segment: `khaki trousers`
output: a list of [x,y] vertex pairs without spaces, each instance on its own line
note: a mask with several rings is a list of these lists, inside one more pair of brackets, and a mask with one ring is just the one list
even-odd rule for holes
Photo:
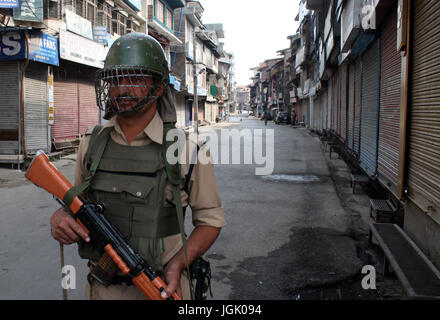
[[[86,299],[89,300],[147,300],[144,294],[134,285],[130,286],[124,284],[120,285],[113,285],[106,287],[99,283],[98,281],[94,280],[91,286],[87,280],[86,287]],[[180,283],[182,288],[183,300],[190,300],[191,296],[190,295],[189,282],[186,270],[182,275]]]

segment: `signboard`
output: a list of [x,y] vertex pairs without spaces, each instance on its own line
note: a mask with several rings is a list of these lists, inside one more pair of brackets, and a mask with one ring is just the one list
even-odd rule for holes
[[171,75],[169,76],[170,82],[169,80],[171,86],[173,86],[175,90],[180,92],[182,88],[181,82],[173,76]]
[[107,27],[103,26],[94,26],[93,29],[93,40],[106,46],[110,47],[113,42],[112,39],[111,34],[107,32]]
[[52,65],[59,66],[58,44],[58,40],[56,37],[43,33],[36,34],[32,34],[30,37],[29,52],[30,50],[29,57],[30,59],[36,61]]
[[[35,22],[43,22],[43,0],[19,0],[19,7],[13,9],[13,16],[14,20],[30,21]],[[5,0],[0,0],[1,2]]]
[[91,21],[88,20],[66,9],[65,11],[66,15],[66,29],[87,38],[91,40],[93,40],[93,36],[92,25]]
[[17,32],[7,32],[7,33],[0,34],[0,60],[17,60],[26,58],[26,52],[25,37],[23,33]]
[[48,123],[49,125],[53,125],[54,123],[54,82],[53,71],[51,67],[49,72],[48,79],[48,91],[49,109],[49,113]]
[[0,8],[19,8],[20,4],[19,5],[19,0],[0,0]]
[[61,29],[60,32],[60,57],[64,59],[78,63],[95,67],[99,68],[103,68],[106,55],[108,51],[108,47],[105,47],[101,44],[91,40],[86,39],[82,37]]

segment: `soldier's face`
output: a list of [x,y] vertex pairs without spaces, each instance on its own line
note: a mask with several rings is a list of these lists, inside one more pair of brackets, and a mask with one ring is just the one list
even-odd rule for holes
[[141,77],[128,76],[124,77],[118,77],[109,89],[109,94],[113,105],[118,107],[121,112],[130,111],[140,103],[144,98],[148,96],[151,90],[153,90],[153,79],[150,77]]

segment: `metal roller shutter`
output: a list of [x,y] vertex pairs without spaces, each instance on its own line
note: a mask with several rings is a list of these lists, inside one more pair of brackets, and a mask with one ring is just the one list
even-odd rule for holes
[[346,141],[347,137],[347,67],[348,66],[344,65],[340,67],[341,71],[340,76],[340,127],[340,135],[342,139],[342,141]]
[[331,118],[332,102],[333,88],[331,79],[329,82],[328,80],[327,96],[327,100],[326,119],[326,129],[329,130],[332,128],[332,118]]
[[348,100],[347,123],[347,149],[354,151],[354,123],[355,109],[354,105],[355,99],[354,101],[355,94],[354,96],[355,76],[355,64],[350,64],[348,67]]
[[192,117],[193,119],[192,112],[192,101],[186,100],[185,101],[185,114],[186,126],[190,126],[192,123]]
[[381,82],[380,105],[379,147],[378,156],[378,176],[380,181],[394,193],[396,193],[396,189],[398,177],[399,147],[400,134],[399,130],[400,126],[400,92],[401,58],[400,54],[396,49],[397,27],[397,10],[391,10],[391,15],[388,17],[387,22],[384,26],[381,38]]
[[30,63],[26,71],[24,82],[24,124],[25,144],[28,153],[33,153],[39,150],[49,151],[50,147],[50,144],[48,140],[48,108],[48,85],[47,81],[48,73],[48,65],[37,63]]
[[360,156],[360,141],[361,119],[361,93],[362,71],[362,61],[359,57],[355,62],[354,81],[354,112],[353,135],[353,150],[356,155]]
[[75,139],[78,135],[78,127],[79,123],[78,110],[78,87],[76,75],[76,70],[73,70],[65,68],[60,68],[54,72],[54,101],[55,113],[54,115],[55,119],[52,128],[52,139],[59,141],[63,141]]
[[299,123],[304,121],[303,119],[302,104],[302,100],[300,99],[298,99],[298,103],[296,104],[294,108],[296,112],[297,116],[297,122]]
[[438,50],[440,43],[440,1],[434,0],[430,1],[415,1],[414,10],[412,69],[410,75],[410,106],[409,117],[410,121],[409,134],[408,173],[408,194],[411,199],[426,212],[439,212],[440,204],[440,82],[440,50]]
[[338,91],[339,87],[338,78],[338,71],[336,71],[333,76],[331,82],[332,80],[332,96],[331,111],[331,115],[332,123],[331,128],[334,132],[338,133]]
[[184,127],[186,126],[185,119],[185,101],[184,96],[180,94],[176,94],[176,104],[177,118],[177,122],[180,127]]
[[79,134],[84,135],[88,127],[94,126],[99,124],[99,116],[100,118],[99,108],[97,107],[95,90],[94,83],[82,81],[78,83],[79,93]]
[[326,91],[322,91],[319,96],[318,101],[318,117],[317,122],[318,132],[322,132],[323,128],[324,128],[325,110],[325,101],[324,99],[326,95]]
[[309,107],[310,103],[309,102],[309,98],[306,98],[302,100],[302,121],[306,123],[304,124],[308,124],[309,123],[308,114]]
[[198,109],[198,119],[199,123],[204,120],[205,106],[204,107],[205,103],[203,101],[199,100]]
[[210,102],[205,102],[205,109],[206,115],[205,120],[209,122],[212,122],[212,105],[214,105]]
[[328,94],[328,90],[326,87],[321,93],[321,133],[327,126],[327,102]]
[[315,96],[311,98],[313,102],[311,107],[312,107],[313,126],[314,130],[319,131],[320,112],[320,97],[316,95]]
[[370,177],[375,175],[377,171],[378,123],[378,110],[379,92],[378,88],[379,82],[379,61],[380,57],[379,52],[379,40],[375,40],[362,57],[363,68],[362,73],[362,104],[361,119],[360,164]]
[[19,94],[20,96],[19,87],[19,66],[18,62],[0,62],[0,86],[2,89],[2,93],[0,107],[0,154],[18,154],[18,122]]

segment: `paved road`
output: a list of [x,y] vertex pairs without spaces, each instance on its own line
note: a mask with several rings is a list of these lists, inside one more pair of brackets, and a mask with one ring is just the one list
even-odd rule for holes
[[[263,177],[255,175],[256,165],[216,165],[217,179],[227,219],[227,226],[222,232],[219,239],[207,254],[212,262],[213,272],[213,291],[215,299],[288,299],[294,297],[297,288],[333,283],[358,273],[361,267],[351,235],[351,219],[342,207],[317,140],[308,134],[306,130],[289,126],[277,126],[270,122],[266,128],[262,121],[236,117],[230,127],[237,129],[274,129],[275,137],[274,149],[275,153],[274,171],[272,175]],[[36,188],[25,181],[22,174],[16,171],[1,169],[0,174],[0,220],[0,299],[61,299],[59,246],[50,236],[49,218],[59,205],[44,191]],[[75,245],[66,248],[66,263],[75,266],[78,280],[76,290],[69,290],[69,299],[84,299],[86,264],[77,257]],[[72,181],[74,161],[65,159],[56,162],[56,166]],[[187,216],[187,231],[190,231],[190,220]],[[236,147],[231,154],[239,152]]]
[[255,165],[243,165],[239,166],[217,165],[216,172],[228,224],[208,255],[212,260],[214,267],[214,293],[216,299],[292,299],[299,288],[318,286],[334,283],[358,273],[361,266],[356,254],[355,244],[350,236],[352,232],[350,215],[343,210],[318,141],[303,128],[293,128],[287,125],[276,125],[269,121],[267,128],[261,120],[243,120],[232,127],[239,129],[275,129],[275,165],[273,175],[260,177],[255,175]]

